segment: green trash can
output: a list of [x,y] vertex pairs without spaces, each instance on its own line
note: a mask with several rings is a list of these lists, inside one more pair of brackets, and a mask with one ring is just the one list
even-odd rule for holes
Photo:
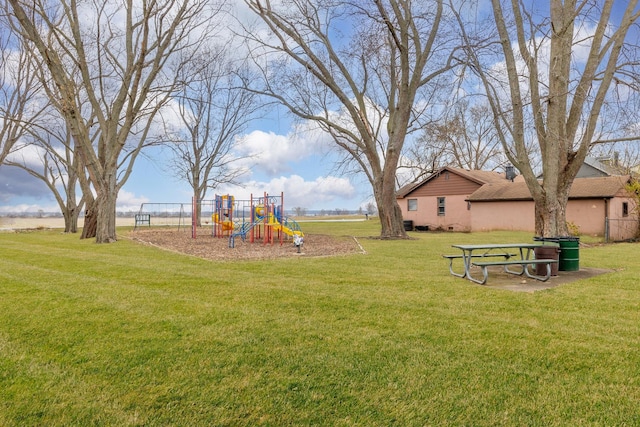
[[574,237],[570,236],[566,237],[539,237],[535,236],[533,240],[543,242],[550,242],[559,244],[560,251],[558,259],[558,271],[579,271],[579,237]]
[[559,271],[579,271],[579,237],[562,237],[557,240],[560,246],[559,265]]

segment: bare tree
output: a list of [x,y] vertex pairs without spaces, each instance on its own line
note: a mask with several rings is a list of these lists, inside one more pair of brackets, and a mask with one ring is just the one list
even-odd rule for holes
[[[85,196],[78,198],[77,193],[77,185],[84,183],[81,187],[86,189],[85,194],[89,195],[91,190],[86,187],[87,180],[84,167],[80,163],[78,157],[74,155],[74,145],[70,134],[63,121],[58,117],[49,116],[50,120],[46,121],[44,115],[36,122],[31,122],[25,135],[17,145],[14,152],[5,160],[5,164],[23,169],[31,175],[45,183],[54,197],[63,215],[66,233],[74,233],[78,232],[78,218],[84,204]],[[33,158],[33,153],[38,158]]]
[[259,37],[267,32],[249,32],[247,38],[254,43],[253,56],[263,73],[263,86],[259,91],[275,98],[299,118],[316,122],[345,154],[345,158],[366,176],[371,185],[381,221],[381,238],[406,238],[401,212],[395,197],[396,173],[405,138],[425,114],[440,86],[439,79],[454,66],[452,35],[446,32],[443,23],[448,13],[444,0],[431,2],[429,7],[407,0],[376,0],[372,2],[291,0],[283,3],[266,0],[244,0],[250,9],[268,26],[269,34]]
[[435,145],[442,145],[445,153],[446,163],[453,166],[472,170],[495,169],[503,165],[501,159],[502,147],[498,139],[489,107],[481,104],[471,105],[464,101],[459,101],[453,106],[450,117],[442,122],[429,124],[425,129],[425,139]]
[[[498,55],[490,56],[491,49],[480,49],[472,42],[473,36],[466,32],[474,68],[478,73],[488,96],[499,134],[508,158],[522,173],[535,202],[535,231],[542,236],[567,236],[566,207],[571,185],[593,143],[612,127],[613,123],[601,120],[603,111],[623,108],[615,92],[622,86],[629,97],[638,88],[637,47],[631,45],[627,38],[630,29],[638,20],[637,0],[628,1],[618,13],[613,13],[614,1],[576,0],[550,0],[547,4],[492,0],[493,20],[498,37],[495,42],[499,49]],[[534,138],[541,156],[543,180],[539,181],[527,145],[527,123],[532,123],[535,131]],[[462,25],[462,32],[471,27]]]
[[[195,200],[205,199],[208,189],[214,189],[222,183],[237,184],[237,178],[243,174],[243,169],[233,167],[233,163],[243,158],[233,155],[232,150],[237,136],[256,115],[261,106],[257,100],[257,94],[243,89],[243,82],[247,77],[247,69],[237,60],[233,58],[234,51],[227,45],[221,45],[209,49],[192,58],[191,62],[180,71],[181,80],[185,82],[184,87],[175,97],[178,120],[177,126],[171,121],[165,120],[166,132],[173,155],[171,162],[171,170],[180,179],[185,179],[191,186]],[[197,217],[200,222],[200,205],[198,205]]]
[[292,210],[294,211],[294,215],[297,217],[305,216],[307,212],[307,209],[302,207],[296,207]]
[[[637,140],[638,136],[631,136],[627,140],[624,137],[606,141],[596,141],[593,146],[590,155],[595,157],[603,163],[607,165],[612,172],[616,173],[640,176],[640,145]],[[634,135],[640,135],[639,123],[635,123],[628,128],[623,130],[625,134]]]
[[39,83],[33,71],[33,64],[28,47],[12,29],[4,14],[0,14],[0,166],[11,152],[14,146],[23,134],[29,122],[35,119],[43,111],[34,98],[39,89]]
[[425,125],[421,134],[414,142],[407,144],[406,154],[399,168],[408,172],[400,174],[404,179],[399,185],[420,181],[442,167],[451,166],[472,170],[480,170],[484,169],[493,170],[505,166],[506,159],[502,152],[502,146],[498,137],[489,105],[480,104],[471,104],[465,100],[458,100],[455,104],[447,108],[444,118],[432,122]]
[[[55,92],[50,92],[50,98],[67,123],[75,143],[76,154],[87,169],[96,197],[94,206],[89,206],[85,215],[85,227],[87,222],[95,227],[95,236],[98,243],[112,242],[117,239],[115,226],[117,193],[130,175],[134,162],[143,146],[157,112],[166,102],[179,83],[175,76],[165,72],[167,66],[184,48],[194,49],[208,31],[202,26],[213,18],[212,11],[207,9],[208,1],[164,0],[147,2],[90,0],[79,4],[76,0],[64,0],[59,2],[8,0],[23,38],[33,43],[55,86]],[[195,36],[195,29],[202,30]]]

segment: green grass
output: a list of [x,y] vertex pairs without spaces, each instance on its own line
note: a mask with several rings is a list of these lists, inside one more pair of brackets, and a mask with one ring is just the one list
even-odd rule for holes
[[403,426],[415,425],[542,426],[640,425],[640,266],[637,261],[637,244],[621,244],[580,248],[580,266],[607,268],[615,272],[535,293],[518,293],[484,287],[451,276],[440,254],[451,252],[450,244],[531,240],[531,235],[514,232],[415,234],[416,240],[386,241],[366,238],[379,232],[376,221],[353,223],[304,223],[304,232],[357,235],[367,254],[322,258],[297,257],[278,261],[210,262],[123,240],[102,246],[54,231],[0,234],[0,425],[118,425],[217,425],[250,426],[258,425]]

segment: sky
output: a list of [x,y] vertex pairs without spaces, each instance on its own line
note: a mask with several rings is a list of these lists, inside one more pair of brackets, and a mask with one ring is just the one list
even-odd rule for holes
[[[284,192],[285,209],[303,208],[309,211],[323,210],[332,211],[337,209],[355,211],[363,209],[372,201],[370,187],[362,178],[341,176],[334,171],[335,156],[321,136],[306,133],[303,137],[286,112],[280,111],[268,117],[257,120],[238,138],[242,142],[238,144],[238,153],[251,157],[236,165],[248,171],[241,179],[242,186],[224,185],[207,193],[205,200],[212,200],[216,194],[231,194],[237,199],[248,200],[250,196],[279,195]],[[137,159],[132,174],[119,193],[117,210],[123,212],[137,212],[143,203],[191,203],[192,194],[188,182],[180,180],[170,168],[168,150],[155,147],[149,149]],[[0,214],[18,213],[59,212],[58,206],[51,192],[43,182],[16,167],[0,166]]]
[[[286,109],[273,107],[267,115],[251,123],[244,133],[237,136],[239,143],[237,149],[238,154],[251,158],[236,164],[248,172],[241,177],[242,187],[224,185],[208,192],[204,199],[211,200],[217,194],[232,194],[237,199],[249,199],[251,195],[279,195],[284,192],[285,209],[303,208],[309,211],[322,210],[352,210],[365,209],[372,201],[370,184],[363,178],[341,176],[334,170],[336,155],[322,136],[312,132],[300,132],[301,124],[294,122]],[[187,182],[179,180],[170,169],[168,159],[169,149],[149,148],[136,160],[133,172],[118,195],[117,210],[121,212],[138,211],[143,203],[191,203],[192,193]],[[51,192],[43,182],[16,167],[0,166],[0,215],[15,213],[59,212],[58,206]],[[239,15],[247,14],[246,8],[241,1],[237,1]]]
[[[372,203],[371,188],[363,177],[341,176],[334,170],[336,155],[328,141],[317,133],[300,131],[305,125],[293,121],[285,109],[273,107],[267,116],[253,122],[238,139],[241,143],[237,147],[238,153],[251,158],[238,165],[248,171],[242,178],[243,187],[225,186],[209,191],[205,199],[212,200],[215,194],[232,194],[237,199],[249,199],[251,194],[261,196],[266,192],[271,195],[279,195],[284,191],[285,209],[303,208],[307,210],[364,209]],[[133,172],[119,194],[117,209],[122,212],[138,211],[143,203],[191,203],[191,193],[188,182],[178,180],[169,168],[166,149],[152,148],[137,159]],[[44,183],[15,167],[0,166],[0,215],[11,213],[59,212],[59,208],[50,191]],[[616,2],[617,12],[624,2]]]

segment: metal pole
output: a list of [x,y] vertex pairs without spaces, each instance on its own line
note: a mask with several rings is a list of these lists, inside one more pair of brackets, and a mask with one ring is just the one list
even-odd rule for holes
[[196,218],[197,214],[196,209],[196,201],[195,197],[192,197],[192,239],[196,239]]

